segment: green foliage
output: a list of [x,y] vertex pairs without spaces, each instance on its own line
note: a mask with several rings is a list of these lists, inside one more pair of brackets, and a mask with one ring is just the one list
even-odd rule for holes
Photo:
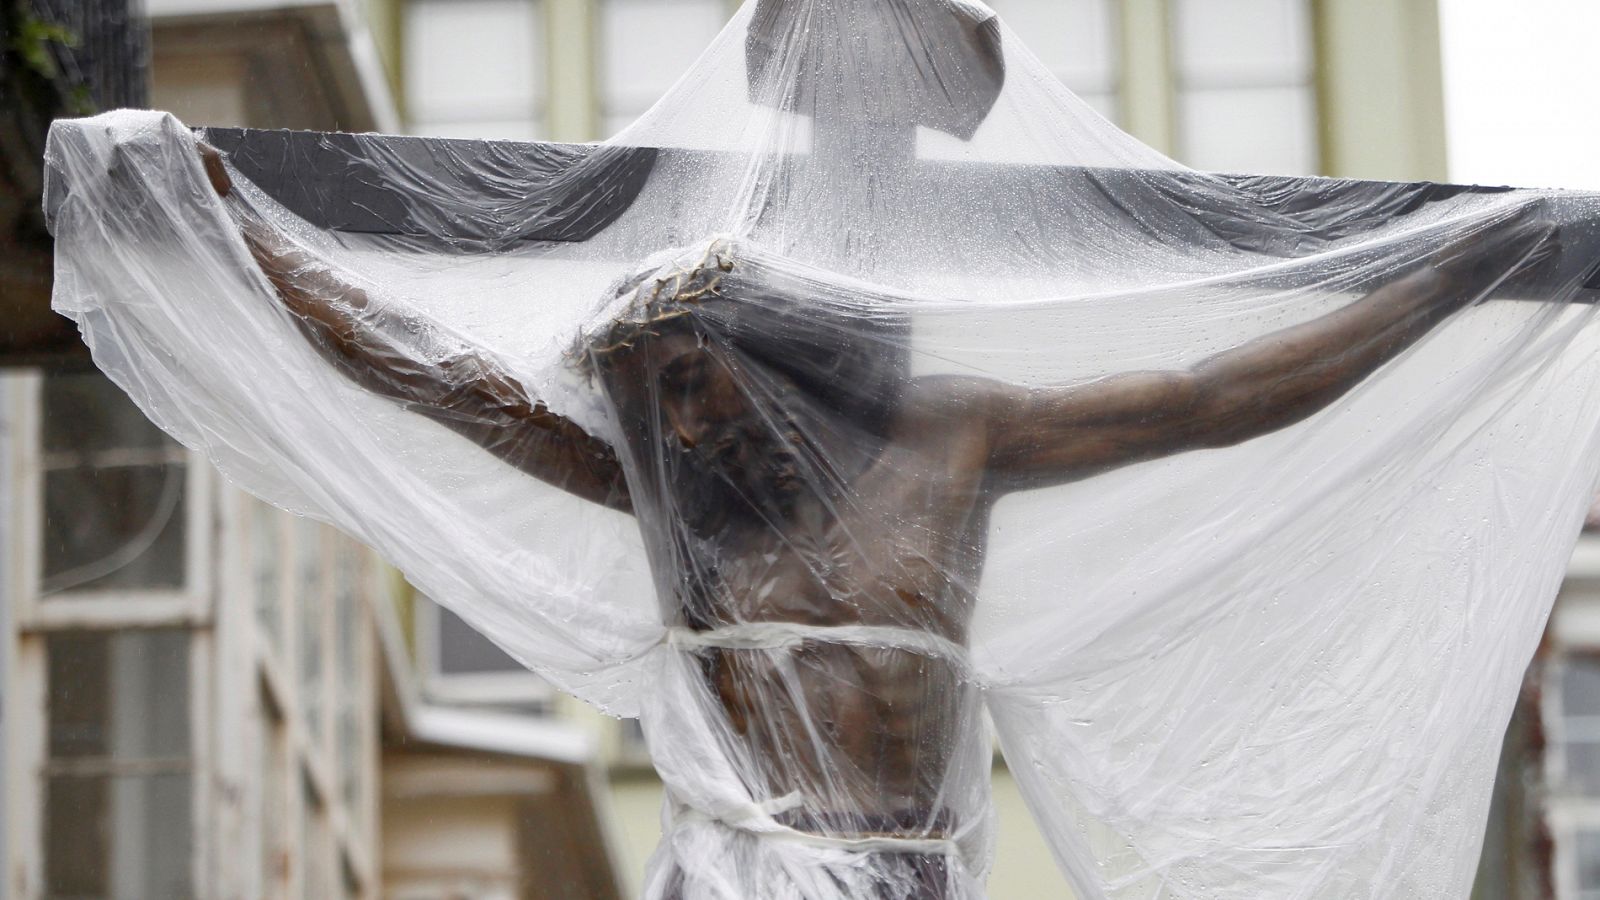
[[87,86],[82,84],[69,85],[61,83],[61,76],[52,47],[77,48],[81,42],[79,36],[67,27],[42,19],[30,10],[25,0],[9,0],[6,16],[10,37],[5,53],[38,77],[57,84],[65,104],[64,112],[71,115],[89,115],[96,111]]

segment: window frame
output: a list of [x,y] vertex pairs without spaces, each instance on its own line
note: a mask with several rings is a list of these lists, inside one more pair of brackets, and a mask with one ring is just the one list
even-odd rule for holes
[[419,113],[416,107],[420,105],[411,90],[415,75],[411,66],[421,65],[414,35],[418,28],[414,18],[418,7],[430,4],[448,7],[451,0],[402,0],[399,12],[403,60],[402,93],[406,133],[431,137],[458,137],[495,132],[509,122],[527,126],[529,136],[522,139],[547,140],[551,131],[552,95],[549,72],[551,0],[500,0],[510,5],[519,3],[531,7],[529,20],[535,23],[536,31],[530,37],[534,55],[527,72],[533,80],[527,109],[516,110],[510,105],[492,108],[488,107],[452,116],[432,116]]
[[[182,449],[185,478],[185,582],[181,589],[70,592],[41,599],[43,523],[43,373],[21,368],[0,373],[0,496],[17,499],[0,508],[0,533],[12,537],[1,550],[0,593],[11,621],[0,618],[0,638],[5,640],[6,727],[0,735],[7,801],[0,833],[0,853],[7,861],[4,884],[43,886],[47,847],[44,801],[49,777],[64,767],[49,758],[48,727],[50,691],[47,641],[54,634],[170,629],[183,633],[189,680],[187,766],[191,839],[190,878],[196,897],[232,894],[288,897],[309,859],[298,835],[304,789],[312,789],[319,801],[317,833],[329,836],[332,878],[356,897],[378,896],[378,686],[375,605],[383,594],[370,550],[320,524],[313,542],[352,555],[353,647],[335,647],[335,618],[328,604],[318,601],[324,725],[320,739],[314,738],[303,714],[299,665],[298,572],[289,514],[270,509],[258,519],[279,530],[276,596],[271,599],[280,629],[275,645],[257,614],[253,505],[260,502],[222,483],[202,457]],[[261,885],[258,849],[263,843],[256,798],[236,803],[224,799],[263,759],[239,736],[263,734],[266,701],[283,711],[286,768],[282,848],[287,854],[280,882]],[[361,786],[350,801],[342,789],[335,699],[346,693],[355,695],[357,773]],[[323,559],[317,566],[318,598],[332,597],[333,566]]]
[[[606,140],[630,126],[653,107],[687,71],[678,73],[658,94],[636,110],[631,109],[638,104],[638,97],[617,98],[613,96],[608,69],[608,41],[607,24],[608,8],[619,2],[648,6],[653,5],[660,0],[588,0],[593,39],[590,49],[590,66],[593,89],[591,104],[597,139]],[[695,51],[695,59],[699,58],[737,10],[739,0],[693,0],[717,9],[720,23],[710,36],[706,44]],[[617,124],[626,115],[627,123]]]
[[213,681],[210,620],[212,530],[210,469],[188,450],[182,450],[185,469],[185,563],[183,587],[172,590],[67,591],[42,599],[44,454],[42,444],[44,373],[34,368],[0,372],[0,402],[5,405],[4,418],[14,426],[0,436],[6,468],[1,475],[13,499],[2,529],[15,537],[7,547],[13,561],[5,589],[12,618],[4,637],[11,642],[6,760],[7,801],[4,855],[10,863],[6,877],[12,884],[44,885],[46,783],[53,771],[47,742],[49,697],[47,641],[51,634],[74,632],[114,632],[133,629],[173,629],[185,633],[188,675],[190,813],[193,851],[189,861],[191,884],[197,897],[213,894],[215,839],[208,825],[213,804],[212,763]]
[[[1108,66],[1104,87],[1084,88],[1050,66],[1050,61],[1041,57],[1040,61],[1052,77],[1107,120],[1120,126],[1128,120],[1127,71],[1129,62],[1125,48],[1128,32],[1127,11],[1119,0],[1098,0],[1104,4],[1107,21],[1107,43],[1106,50]],[[1108,99],[1109,110],[1102,110],[1085,96],[1103,96]],[[1010,25],[1006,7],[1003,3],[996,10],[1002,21]],[[1029,34],[1017,32],[1025,46],[1029,44]]]
[[442,627],[444,608],[420,591],[415,593],[414,622],[417,661],[424,692],[430,699],[452,704],[490,706],[496,705],[549,706],[557,699],[557,692],[552,685],[529,670],[482,673],[445,673],[442,668]]
[[[1578,856],[1579,833],[1591,831],[1600,833],[1600,792],[1586,794],[1576,788],[1567,774],[1567,720],[1563,687],[1566,670],[1573,661],[1585,661],[1600,666],[1600,646],[1587,642],[1561,645],[1544,668],[1540,712],[1547,738],[1544,754],[1546,796],[1544,817],[1552,838],[1552,875],[1558,897],[1580,898],[1581,861]],[[1599,585],[1569,581],[1562,593],[1565,604],[1591,605]],[[1590,596],[1575,598],[1574,593]],[[1590,892],[1600,891],[1599,884]]]
[[[1229,74],[1222,76],[1193,76],[1186,71],[1183,51],[1185,37],[1176,4],[1182,0],[1162,0],[1166,16],[1169,77],[1168,91],[1171,120],[1171,137],[1175,155],[1187,165],[1198,166],[1192,159],[1194,148],[1190,136],[1195,129],[1208,127],[1205,123],[1193,121],[1187,108],[1191,94],[1273,90],[1293,90],[1304,94],[1309,114],[1309,129],[1305,136],[1309,156],[1305,172],[1271,173],[1291,175],[1317,175],[1325,169],[1328,155],[1322,134],[1326,112],[1322,92],[1319,87],[1323,50],[1318,32],[1317,0],[1291,0],[1299,5],[1303,13],[1306,60],[1303,70],[1290,79],[1281,79],[1275,76]],[[1263,174],[1241,171],[1245,167],[1227,166],[1216,170],[1244,174]]]
[[11,383],[10,404],[16,423],[13,466],[10,475],[16,501],[9,526],[18,537],[14,612],[17,626],[25,631],[135,627],[193,627],[210,623],[209,599],[213,594],[211,558],[213,539],[210,515],[214,490],[212,468],[194,453],[178,446],[165,455],[184,468],[184,570],[182,587],[170,589],[67,590],[43,597],[43,527],[45,476],[51,469],[42,445],[44,373],[34,370],[7,374]]
[[[271,884],[259,885],[265,897],[294,898],[312,863],[304,825],[310,815],[317,821],[313,832],[331,842],[332,877],[338,885],[353,885],[355,896],[376,896],[379,887],[376,846],[378,750],[376,716],[362,715],[356,733],[362,780],[359,811],[349,808],[343,788],[337,706],[343,696],[354,692],[359,709],[372,710],[377,706],[375,628],[370,609],[378,595],[367,548],[324,524],[300,519],[269,507],[263,519],[257,508],[262,502],[240,493],[236,506],[237,545],[250,565],[243,567],[252,603],[241,614],[254,634],[254,650],[249,655],[252,692],[249,714],[251,727],[263,737],[260,753],[267,753],[266,741],[276,741],[282,753],[283,775],[275,802],[285,831],[276,842],[286,858]],[[339,553],[353,554],[356,574],[351,600],[355,614],[355,685],[341,684],[334,609],[334,561]],[[275,606],[280,630],[274,645],[256,612],[256,527],[268,521],[279,533]],[[307,717],[306,683],[302,676],[302,612],[309,608],[317,617],[320,675],[318,684],[320,732],[315,734]],[[309,545],[318,551],[316,601],[308,604],[300,598],[302,551]],[[254,852],[268,841],[259,816],[248,844]],[[264,755],[251,761],[259,772],[266,759]],[[307,809],[307,796],[315,799],[315,809]]]

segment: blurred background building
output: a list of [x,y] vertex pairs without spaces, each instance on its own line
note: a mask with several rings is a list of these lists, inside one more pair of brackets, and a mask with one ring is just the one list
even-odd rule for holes
[[[609,720],[552,691],[454,616],[411,590],[368,551],[326,528],[273,510],[241,493],[153,427],[89,363],[70,323],[48,311],[49,244],[38,215],[43,128],[51,116],[146,103],[198,124],[567,141],[603,139],[649,107],[693,61],[738,5],[730,0],[143,0],[2,0],[7,35],[0,80],[0,550],[1,894],[16,898],[609,898],[635,895],[658,829],[661,794],[634,723]],[[1113,121],[1154,147],[1198,168],[1415,180],[1448,176],[1437,0],[990,0],[1048,67]],[[1510,737],[1478,891],[1483,898],[1600,897],[1600,546],[1585,539]],[[1000,759],[994,779],[1003,832],[990,894],[998,900],[1069,896]]]

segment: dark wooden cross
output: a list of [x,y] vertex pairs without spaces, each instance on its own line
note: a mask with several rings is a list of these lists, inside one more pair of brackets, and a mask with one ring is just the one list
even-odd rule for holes
[[[709,155],[708,151],[535,142],[531,143],[228,128],[200,128],[196,134],[225,152],[238,172],[311,225],[341,232],[439,237],[441,249],[493,242],[575,242],[593,237],[627,211],[657,166],[674,155]],[[1117,204],[1131,223],[1161,229],[1165,242],[1224,243],[1281,259],[1308,255],[1341,238],[1371,230],[1392,218],[1465,193],[1500,193],[1512,188],[1308,177],[1244,175],[1037,165],[992,165],[928,160],[916,163],[906,176],[924,183],[910,188],[974,207],[943,218],[962,223],[963,238],[986,227],[1007,228],[995,211],[1005,209],[1004,196],[1027,196],[1034,205],[1098,194]],[[1600,301],[1600,270],[1588,276],[1580,300]],[[1190,216],[1177,225],[1154,206],[1181,204]],[[1275,214],[1273,222],[1252,221],[1247,231],[1238,225],[1247,209]],[[1208,178],[1219,178],[1236,191],[1198,190]],[[509,204],[519,209],[519,221],[509,223],[496,214]],[[410,187],[420,179],[432,180],[440,189],[420,194]],[[448,210],[427,193],[451,198]]]

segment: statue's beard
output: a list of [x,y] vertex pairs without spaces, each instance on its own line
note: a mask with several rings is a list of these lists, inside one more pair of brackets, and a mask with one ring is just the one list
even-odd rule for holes
[[754,525],[764,520],[789,518],[805,489],[800,453],[804,439],[788,422],[780,433],[761,420],[752,418],[719,423],[693,447],[676,446],[667,451],[666,469],[674,512],[691,532],[707,537],[735,524]]

